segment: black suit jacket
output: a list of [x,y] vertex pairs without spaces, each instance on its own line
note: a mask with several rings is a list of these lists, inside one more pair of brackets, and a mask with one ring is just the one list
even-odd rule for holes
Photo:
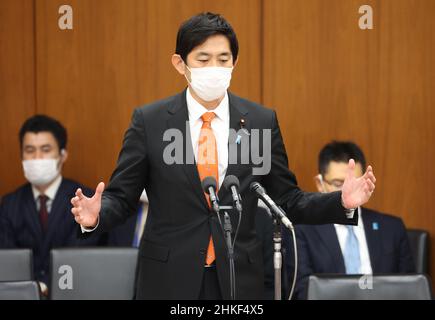
[[[126,132],[116,168],[103,195],[98,232],[108,230],[136,212],[136,205],[142,190],[146,188],[150,204],[149,214],[139,251],[137,286],[137,299],[198,299],[204,270],[205,254],[211,233],[215,246],[217,271],[223,297],[230,299],[228,258],[222,233],[216,215],[211,213],[204,195],[194,158],[189,129],[186,90],[179,94],[135,110],[129,128]],[[302,192],[297,186],[295,176],[289,171],[286,154],[275,112],[229,93],[230,128],[240,130],[240,120],[244,118],[246,129],[271,129],[271,146],[271,169],[268,175],[252,176],[253,161],[241,165],[241,143],[236,143],[234,136],[229,139],[229,157],[237,150],[239,164],[229,164],[226,174],[238,176],[240,183],[240,190],[243,200],[243,215],[235,248],[236,286],[238,299],[254,299],[263,297],[263,263],[261,242],[255,236],[255,217],[257,198],[249,189],[250,182],[257,181],[261,183],[278,204],[282,205],[294,223],[356,223],[356,219],[350,220],[346,218],[340,201],[341,194],[337,192],[332,194],[310,194]],[[164,141],[164,132],[169,129],[176,129],[183,137],[182,159],[191,161],[174,164],[166,164],[163,159],[164,149],[175,140]],[[231,194],[222,187],[218,193],[221,205],[232,204]],[[234,227],[238,220],[236,214],[230,213]],[[249,139],[248,135],[242,133],[242,139]],[[260,151],[264,147],[260,141]]]
[[76,234],[77,225],[71,212],[71,205],[70,201],[74,194],[77,188],[82,188],[85,194],[92,195],[91,191],[85,187],[73,181],[63,178],[61,183],[53,201],[51,210],[49,214],[47,230],[44,236],[40,223],[39,218],[30,184],[26,184],[15,191],[3,197],[0,206],[0,248],[30,248],[33,250],[34,268],[34,279],[48,283],[49,261],[49,255],[50,249],[58,247],[66,247],[84,245],[98,245],[99,237],[95,235],[86,240],[77,239]]
[[[405,227],[401,219],[364,208],[362,208],[361,215],[363,222],[372,270],[373,274],[398,273],[410,273],[415,272],[415,267],[412,256]],[[295,297],[300,299],[304,299],[307,293],[308,275],[317,273],[346,274],[344,260],[334,225],[328,224],[329,225],[313,226],[300,225],[296,226],[296,237],[299,263]],[[286,245],[290,253],[287,258],[288,275],[292,278],[294,261],[292,240],[286,233]]]

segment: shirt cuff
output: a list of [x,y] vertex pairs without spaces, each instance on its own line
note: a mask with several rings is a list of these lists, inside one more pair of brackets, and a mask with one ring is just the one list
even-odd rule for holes
[[84,233],[88,233],[92,232],[98,228],[99,224],[99,216],[97,222],[97,223],[95,227],[93,228],[83,227],[85,226],[80,225],[81,229],[81,232]]
[[354,214],[358,207],[356,208],[347,209],[344,205],[343,199],[341,195],[341,204],[344,209],[346,216],[348,219],[352,219],[354,218]]
[[357,209],[345,209],[345,213],[347,218],[349,219],[353,219],[354,218],[354,214],[356,210]]

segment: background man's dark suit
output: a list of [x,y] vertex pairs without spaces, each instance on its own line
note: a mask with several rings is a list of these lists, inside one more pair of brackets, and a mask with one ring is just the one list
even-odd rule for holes
[[[392,273],[408,273],[415,272],[415,267],[412,256],[405,227],[401,219],[396,217],[379,213],[370,209],[362,208],[361,212],[370,259],[373,274]],[[336,273],[345,274],[346,272],[342,253],[334,225],[333,224],[315,226],[299,225],[295,228],[296,232],[299,263],[298,266],[298,274],[295,292],[296,297],[303,300],[306,296],[308,275],[316,273]],[[291,276],[293,271],[293,250],[292,241],[288,234],[286,234],[286,247],[290,253],[287,259],[288,269],[288,275]]]
[[117,226],[107,233],[107,246],[112,247],[131,247],[133,243],[134,236],[136,227],[136,216],[131,216],[121,225]]
[[49,260],[49,253],[51,248],[84,245],[96,245],[99,237],[93,236],[86,240],[77,239],[76,235],[77,225],[70,211],[71,207],[70,199],[73,197],[77,188],[82,188],[86,194],[91,194],[90,190],[75,182],[67,179],[63,179],[53,201],[51,210],[49,214],[47,230],[44,238],[39,218],[35,202],[30,184],[26,184],[15,191],[3,197],[0,206],[0,248],[33,248],[34,270],[35,279],[48,284]]
[[[186,135],[186,123],[189,119],[185,92],[135,110],[130,127],[126,132],[116,168],[103,195],[98,232],[109,229],[136,212],[136,205],[143,188],[147,190],[150,206],[150,212],[140,246],[138,264],[137,299],[195,299],[199,298],[204,269],[205,255],[211,231],[216,252],[216,267],[223,298],[230,299],[228,261],[223,236],[215,214],[211,214],[201,186],[196,164],[166,164],[163,159],[164,149],[171,141],[163,141],[164,132],[168,129],[178,129],[183,135],[183,158],[194,159],[190,135]],[[240,180],[240,190],[243,200],[243,215],[235,249],[237,299],[263,298],[263,268],[262,247],[255,234],[255,215],[258,199],[248,190],[251,182],[258,181],[264,185],[269,193],[288,213],[294,223],[355,223],[357,219],[348,220],[341,205],[341,193],[323,194],[308,194],[298,190],[295,177],[288,169],[287,158],[275,112],[229,93],[230,127],[239,130],[241,118],[245,120],[246,129],[272,129],[272,161],[270,174],[265,176],[252,176],[253,164],[229,164],[226,175],[236,175]],[[219,194],[221,205],[232,204],[231,194],[221,187]],[[236,213],[230,213],[235,227],[238,219]],[[240,147],[243,143],[235,145],[240,163]],[[229,144],[235,144],[234,140],[230,139]],[[249,138],[244,134],[241,140]],[[259,149],[263,149],[261,141]]]

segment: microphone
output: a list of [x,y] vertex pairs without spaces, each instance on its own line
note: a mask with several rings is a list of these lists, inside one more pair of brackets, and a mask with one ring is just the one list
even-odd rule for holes
[[227,212],[225,212],[224,215],[224,225],[225,239],[226,239],[229,252],[229,254],[232,258],[233,254],[234,248],[233,248],[231,240],[232,227],[230,218]]
[[208,194],[210,199],[211,204],[213,209],[217,214],[219,213],[219,209],[218,198],[216,192],[217,187],[217,183],[215,178],[211,176],[207,176],[202,182],[202,185],[204,192]]
[[261,184],[257,182],[254,182],[250,184],[250,189],[251,191],[256,193],[256,194],[267,206],[281,221],[283,225],[285,225],[288,229],[292,230],[293,226],[289,219],[286,216],[283,210],[278,206],[276,204],[268,195],[265,190],[261,185]]
[[225,178],[223,182],[224,187],[229,191],[231,191],[233,199],[233,202],[236,208],[239,212],[242,212],[242,209],[241,198],[239,194],[238,190],[240,187],[239,179],[235,176],[234,175],[230,175],[226,177]]

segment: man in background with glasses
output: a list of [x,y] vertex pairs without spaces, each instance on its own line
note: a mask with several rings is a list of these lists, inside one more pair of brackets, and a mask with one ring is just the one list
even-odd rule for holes
[[[370,274],[393,273],[408,273],[415,272],[415,267],[412,257],[405,227],[400,218],[381,213],[362,207],[358,207],[358,226],[332,224],[320,225],[295,225],[299,261],[298,268],[298,280],[296,286],[295,296],[299,299],[306,298],[308,278],[311,274],[327,273],[342,274]],[[356,163],[355,169],[355,177],[362,177],[366,162],[362,151],[355,143],[334,141],[324,146],[319,154],[318,161],[319,174],[315,178],[316,186],[319,192],[328,193],[341,190],[347,173],[346,169],[349,159],[354,159]],[[288,274],[293,274],[293,247],[291,238],[287,235],[286,243],[290,255],[287,259],[288,267]]]

